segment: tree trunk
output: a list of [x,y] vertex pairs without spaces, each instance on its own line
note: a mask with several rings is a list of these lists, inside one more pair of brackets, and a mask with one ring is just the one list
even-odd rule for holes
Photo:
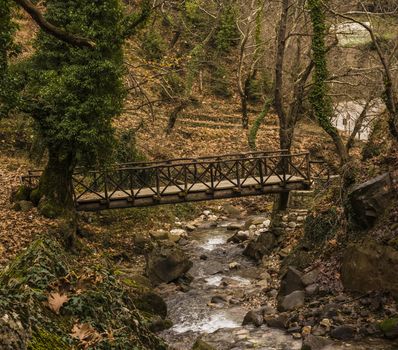
[[242,126],[244,129],[248,129],[249,121],[248,112],[248,108],[247,97],[244,93],[243,95],[240,95],[241,99],[242,115]]
[[52,218],[58,217],[62,219],[62,225],[61,230],[66,247],[73,248],[75,242],[77,225],[75,208],[73,196],[73,190],[72,177],[75,165],[75,155],[73,151],[66,154],[59,149],[50,147],[49,152],[49,157],[47,165],[40,179],[38,191],[40,199],[39,206],[40,212],[45,216]]
[[180,101],[177,106],[173,109],[169,116],[168,120],[168,124],[166,130],[166,134],[169,135],[173,129],[177,120],[179,114],[187,107],[189,103],[188,101],[184,99],[185,100]]

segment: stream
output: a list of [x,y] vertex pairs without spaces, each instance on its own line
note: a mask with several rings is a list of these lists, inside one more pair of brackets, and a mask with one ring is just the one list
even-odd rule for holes
[[[182,247],[191,257],[193,266],[189,272],[194,278],[188,291],[178,291],[172,283],[169,288],[159,290],[168,305],[169,317],[173,323],[173,327],[159,334],[174,350],[189,350],[199,336],[209,344],[220,350],[241,350],[253,348],[263,350],[301,350],[302,339],[295,339],[286,332],[263,325],[259,327],[248,325],[242,326],[242,320],[250,308],[245,307],[245,300],[252,295],[258,295],[264,287],[263,282],[264,268],[259,267],[242,255],[243,245],[227,243],[227,239],[234,233],[226,228],[231,222],[221,222],[215,227],[198,228],[190,234],[188,239]],[[329,349],[382,350],[398,350],[377,340],[368,340],[364,343],[334,345]]]

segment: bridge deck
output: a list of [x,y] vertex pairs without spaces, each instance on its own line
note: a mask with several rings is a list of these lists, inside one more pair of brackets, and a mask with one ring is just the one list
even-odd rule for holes
[[228,198],[265,194],[266,193],[278,193],[285,191],[304,189],[308,189],[308,182],[303,178],[298,176],[286,175],[287,178],[282,189],[282,182],[279,176],[270,176],[261,186],[259,177],[249,178],[238,189],[236,185],[237,180],[225,180],[218,182],[214,190],[210,192],[211,183],[188,184],[189,191],[185,193],[177,186],[160,186],[161,198],[157,198],[156,194],[156,187],[130,190],[121,190],[113,192],[107,201],[100,198],[105,197],[105,193],[93,194],[86,194],[77,200],[77,209],[80,211],[93,211],[107,209],[134,207],[141,207],[162,204],[167,204]]
[[[82,211],[94,211],[118,208],[139,207],[156,205],[208,200],[287,192],[291,190],[301,190],[310,188],[311,178],[311,163],[308,152],[291,154],[285,150],[254,152],[242,154],[232,154],[217,156],[208,156],[196,158],[184,158],[146,162],[117,164],[111,167],[93,170],[78,167],[72,177],[72,190],[77,210]],[[38,185],[42,170],[34,170],[20,180],[31,189]]]

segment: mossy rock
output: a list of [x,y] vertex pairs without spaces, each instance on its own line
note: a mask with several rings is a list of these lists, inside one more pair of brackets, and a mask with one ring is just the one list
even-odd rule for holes
[[389,318],[391,319],[387,319],[380,323],[379,326],[380,330],[382,331],[386,338],[393,339],[394,339],[398,338],[398,318]]
[[38,188],[31,190],[29,198],[32,203],[36,206],[38,206],[39,203],[42,196],[40,191]]
[[158,315],[162,318],[166,318],[167,314],[167,305],[161,296],[153,292],[149,292],[140,295],[133,300],[135,304],[138,309],[148,313]]
[[18,188],[18,190],[12,196],[12,201],[15,202],[21,201],[25,200],[26,201],[30,200],[30,195],[32,190],[30,187],[23,185]]
[[150,320],[148,327],[149,330],[156,333],[170,328],[173,326],[173,322],[171,320],[167,319],[163,319],[159,316],[156,316]]
[[62,212],[62,208],[57,207],[43,198],[41,198],[38,207],[40,214],[47,218],[52,219],[57,218]]
[[192,350],[215,350],[215,348],[210,345],[202,340],[201,339],[197,339],[192,348]]

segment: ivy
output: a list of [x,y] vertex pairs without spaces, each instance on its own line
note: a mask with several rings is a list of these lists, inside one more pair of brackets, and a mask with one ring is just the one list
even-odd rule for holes
[[12,17],[13,7],[10,0],[0,0],[0,118],[8,112],[8,107],[12,102],[15,97],[13,93],[11,93],[12,87],[12,81],[9,75],[9,58],[18,52],[18,47],[15,45],[13,40],[17,25],[13,22]]
[[314,64],[314,68],[313,85],[310,96],[310,100],[316,117],[320,125],[325,131],[334,133],[337,132],[333,126],[330,119],[333,113],[331,100],[328,96],[328,88],[326,82],[329,74],[327,68],[325,39],[327,32],[325,21],[325,14],[322,8],[322,0],[309,0],[308,4],[309,6],[313,29],[312,48]]
[[96,47],[90,50],[71,46],[41,31],[35,43],[36,51],[31,60],[28,73],[28,83],[26,91],[25,110],[34,118],[39,136],[46,146],[56,150],[60,157],[75,154],[77,162],[91,164],[98,160],[103,160],[113,145],[113,130],[111,124],[112,118],[120,113],[125,93],[122,81],[123,69],[123,9],[118,0],[104,0],[93,3],[82,0],[75,1],[49,0],[47,4],[46,16],[49,21],[69,32],[83,34],[96,42]]

